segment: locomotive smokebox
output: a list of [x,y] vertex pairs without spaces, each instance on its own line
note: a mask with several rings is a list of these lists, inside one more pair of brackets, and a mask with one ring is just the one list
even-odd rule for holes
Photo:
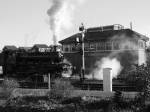
[[106,92],[112,92],[112,69],[110,68],[104,68],[103,71],[103,91]]

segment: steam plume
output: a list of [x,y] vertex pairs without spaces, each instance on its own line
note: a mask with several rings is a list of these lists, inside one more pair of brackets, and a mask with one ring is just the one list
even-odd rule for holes
[[53,42],[56,46],[58,39],[56,38],[60,38],[60,34],[62,33],[62,30],[66,29],[70,29],[72,25],[72,19],[73,21],[72,16],[74,15],[72,15],[74,10],[77,5],[82,3],[85,1],[83,0],[76,0],[76,2],[73,0],[50,0],[50,1],[52,4],[50,8],[48,9],[47,13],[50,18],[49,22],[51,31],[52,31],[53,35]]
[[72,73],[72,64],[66,59],[64,59],[63,62],[64,63],[67,65],[65,66],[64,67],[65,70],[62,72],[62,76],[65,77],[71,77]]
[[112,59],[108,57],[104,57],[103,59],[102,57],[102,60],[97,62],[96,64],[97,68],[92,72],[95,74],[94,78],[99,79],[103,79],[103,77],[102,72],[104,71],[102,71],[104,67],[105,68],[112,68],[112,71],[113,77],[117,77],[117,76],[120,72],[122,69],[122,67],[119,61],[115,58]]
[[[130,36],[128,36],[124,34],[121,35],[116,35],[112,37],[109,41],[116,42],[118,41],[118,45],[119,49],[117,50],[112,50],[114,51],[107,55],[109,56],[104,57],[100,60],[95,63],[96,68],[93,69],[90,75],[91,77],[91,74],[94,74],[94,78],[99,79],[103,79],[102,70],[104,68],[112,68],[113,75],[113,79],[115,77],[120,74],[118,73],[125,71],[129,71],[133,69],[134,69],[133,66],[134,64],[138,64],[138,61],[140,61],[144,62],[145,58],[143,55],[144,54],[144,50],[137,50],[139,49],[138,42],[135,36],[134,35]],[[141,53],[139,55],[139,51],[143,53]],[[139,59],[141,58],[142,60]],[[140,57],[141,56],[143,57]]]

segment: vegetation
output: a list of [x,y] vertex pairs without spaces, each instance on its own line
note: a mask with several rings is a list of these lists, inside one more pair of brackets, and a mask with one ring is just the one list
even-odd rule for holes
[[71,96],[71,94],[73,90],[73,86],[71,85],[69,81],[65,81],[60,79],[56,79],[54,82],[54,84],[51,89],[51,90],[48,94],[49,99],[53,99],[57,101],[61,101],[65,99],[66,98],[72,97]]
[[144,65],[144,64],[140,66],[136,66],[136,69],[134,71],[130,72],[127,78],[126,77],[126,82],[131,85],[135,85],[135,86],[137,90],[137,91],[142,92],[140,93],[144,95],[146,99],[149,98],[150,94],[150,63],[147,63],[147,65]]
[[138,99],[139,106],[138,108],[142,111],[143,111],[150,106],[145,102],[150,102],[150,62],[147,62],[144,66],[144,64],[140,66],[136,66],[136,69],[128,74],[128,78],[127,76],[126,81],[129,85],[133,85],[137,88],[136,89],[139,93],[138,97],[137,95]]
[[[135,112],[148,112],[150,108],[150,106],[144,102],[149,101],[150,91],[150,66],[148,63],[147,66],[143,65],[141,66],[137,66],[136,69],[128,74],[129,77],[126,78],[126,82],[132,85],[136,85],[138,90],[140,90],[140,92],[138,96],[133,99],[125,99],[121,91],[116,91],[113,98],[107,99],[96,100],[90,99],[84,99],[80,97],[72,97],[72,93],[74,89],[72,85],[71,85],[69,81],[65,81],[60,79],[56,79],[51,89],[52,90],[48,92],[47,96],[25,96],[13,98],[9,99],[6,106],[5,107],[1,107],[0,109],[8,111],[8,109],[15,112],[21,112],[19,111],[26,112],[35,112],[33,111],[40,112],[50,112],[48,111],[55,112],[79,112],[77,111],[84,112],[88,111],[92,112],[96,111],[105,112],[123,112],[121,111],[128,112],[128,111]],[[1,85],[5,91],[6,95],[10,97],[12,91],[20,85],[15,80],[11,79],[6,79]]]
[[11,97],[12,93],[14,90],[15,89],[19,87],[19,83],[14,79],[11,78],[7,79],[9,78],[5,78],[1,85],[3,97],[7,98],[7,99]]
[[[73,89],[72,85],[68,82],[64,81],[60,79],[56,79],[54,84],[51,90],[48,94],[47,96],[22,96],[13,98],[9,100],[5,106],[5,108],[1,107],[0,109],[3,108],[3,110],[9,111],[20,112],[20,111],[25,112],[35,111],[38,112],[49,112],[47,111],[56,112],[75,112],[73,111],[77,108],[75,104],[79,102],[80,102],[81,98],[80,99],[76,98],[75,99],[70,97]],[[29,109],[26,109],[27,108]]]

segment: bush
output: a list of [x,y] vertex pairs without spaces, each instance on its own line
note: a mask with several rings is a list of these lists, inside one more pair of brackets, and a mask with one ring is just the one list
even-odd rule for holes
[[144,94],[142,95],[145,101],[146,100],[150,100],[149,98],[150,96],[150,62],[146,62],[148,63],[146,65],[136,66],[136,70],[131,72],[127,78],[126,77],[126,82],[130,84],[132,84],[138,89],[136,90],[140,92]]
[[4,79],[4,80],[1,85],[1,86],[3,90],[4,97],[9,98],[12,94],[13,90],[19,87],[19,84],[16,80],[12,79]]
[[71,96],[71,92],[73,91],[73,87],[70,83],[69,81],[65,81],[61,79],[56,79],[54,82],[54,84],[51,90],[48,94],[48,95],[50,99],[54,99],[58,101],[59,100],[63,100],[63,99]]

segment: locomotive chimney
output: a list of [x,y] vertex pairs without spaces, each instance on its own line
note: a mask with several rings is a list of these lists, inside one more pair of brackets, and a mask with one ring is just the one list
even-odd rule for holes
[[54,47],[54,52],[57,52],[57,45],[52,46]]
[[112,69],[110,68],[104,68],[103,71],[103,91],[106,92],[112,92]]
[[130,28],[132,31],[132,22],[130,22]]

